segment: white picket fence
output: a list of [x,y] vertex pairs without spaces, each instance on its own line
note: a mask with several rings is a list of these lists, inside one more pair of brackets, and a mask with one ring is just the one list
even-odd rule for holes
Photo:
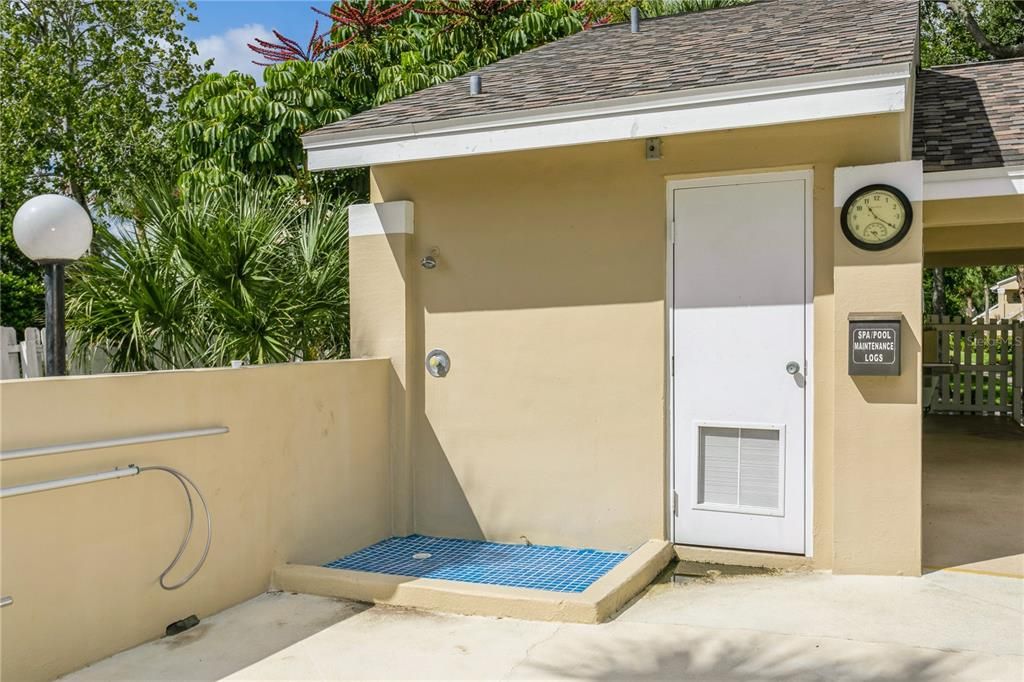
[[[30,378],[45,376],[45,329],[29,328],[25,329],[23,341],[18,342],[16,331],[13,327],[0,327],[0,378],[5,379]],[[88,360],[84,361],[74,357],[76,338],[74,333],[69,333],[67,342],[68,360],[68,374],[73,375],[96,374],[110,372],[109,364],[106,356],[101,350],[91,353]]]
[[959,317],[928,316],[924,328],[935,332],[936,356],[937,363],[948,363],[954,365],[953,372],[936,376],[931,405],[932,413],[1014,416],[1015,421],[1022,422],[1022,404],[1024,400],[1024,351],[1024,324],[1018,321],[1002,320],[972,323]]

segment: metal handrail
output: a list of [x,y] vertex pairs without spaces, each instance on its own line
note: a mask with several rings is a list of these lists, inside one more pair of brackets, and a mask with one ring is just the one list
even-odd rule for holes
[[[161,465],[139,466],[133,464],[123,468],[119,468],[109,471],[45,481],[4,488],[0,488],[0,498],[10,497],[58,489],[131,476],[135,476],[148,471],[161,471],[173,476],[182,486],[186,496],[188,508],[188,519],[187,530],[175,556],[159,577],[158,582],[164,590],[175,590],[188,583],[199,571],[207,559],[212,540],[212,519],[207,502],[197,484],[182,472],[171,467]],[[190,572],[182,579],[172,584],[166,582],[167,575],[176,567],[187,547],[193,532],[194,516],[194,504],[189,485],[195,491],[202,505],[206,519],[207,532],[205,545],[200,557]],[[6,606],[14,602],[8,598],[4,598],[0,606]]]
[[148,443],[223,434],[229,432],[229,428],[225,426],[213,427],[156,433],[116,438],[62,444],[49,446],[15,449],[0,452],[0,461],[58,454],[87,450],[118,447]]
[[125,468],[115,469],[110,471],[64,478],[13,486],[0,489],[0,499],[38,492],[74,486],[101,481],[137,475],[140,471],[138,467],[133,464]]

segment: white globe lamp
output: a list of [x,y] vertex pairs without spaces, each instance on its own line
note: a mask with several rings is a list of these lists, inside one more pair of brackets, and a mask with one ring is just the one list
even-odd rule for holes
[[72,199],[63,195],[48,194],[34,197],[23,204],[17,211],[13,221],[13,236],[19,248],[26,256],[44,267],[46,315],[46,376],[60,376],[66,374],[65,342],[64,266],[83,256],[90,246],[93,232],[91,219],[85,209]]
[[48,194],[34,197],[23,204],[18,210],[13,221],[13,236],[21,251],[29,258],[41,264],[60,262],[67,263],[79,259],[88,249],[93,235],[92,224],[88,214],[77,202],[66,196]]

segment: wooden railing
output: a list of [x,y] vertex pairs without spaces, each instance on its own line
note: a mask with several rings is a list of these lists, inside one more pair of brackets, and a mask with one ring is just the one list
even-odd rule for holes
[[953,364],[953,371],[935,376],[930,408],[932,413],[997,415],[1012,416],[1021,422],[1022,383],[1024,376],[1020,366],[1022,358],[1021,345],[1024,327],[1021,322],[1006,320],[973,323],[954,317],[929,316],[925,321],[925,330],[934,332],[935,362]]

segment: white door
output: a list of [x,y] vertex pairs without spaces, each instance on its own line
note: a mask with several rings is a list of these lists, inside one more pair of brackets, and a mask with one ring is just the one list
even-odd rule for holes
[[674,540],[683,544],[804,554],[805,547],[805,458],[807,450],[808,372],[810,313],[810,223],[811,171],[711,178],[670,184],[673,242],[672,250],[673,458],[675,505]]

